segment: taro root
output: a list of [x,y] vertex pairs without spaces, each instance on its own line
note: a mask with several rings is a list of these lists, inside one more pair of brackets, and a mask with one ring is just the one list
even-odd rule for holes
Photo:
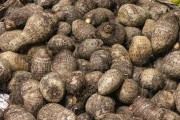
[[104,44],[108,45],[109,46],[116,44],[122,44],[124,41],[126,35],[124,26],[121,25],[121,24],[114,22],[116,23],[112,22],[105,22],[101,24],[97,29],[98,30],[97,35],[98,36],[103,40]]
[[178,79],[180,78],[180,66],[179,68],[180,64],[180,51],[176,51],[172,52],[168,54],[163,58],[161,66],[159,66],[159,69],[165,74],[169,77],[171,78]]
[[[19,88],[22,82],[27,80],[32,79],[33,76],[32,73],[25,71],[16,71],[12,76],[11,80],[8,85],[8,89],[11,93],[12,92],[17,90],[16,89],[18,86]],[[17,92],[21,92],[19,91],[17,91]]]
[[137,65],[142,65],[147,63],[151,57],[152,55],[152,48],[150,40],[145,36],[135,36],[131,42],[129,49],[129,55],[133,63]]
[[169,92],[170,91],[162,90],[164,91],[159,91],[159,92],[155,94],[151,100],[153,103],[159,107],[169,109],[173,109],[175,105],[175,99],[173,93]]
[[118,89],[122,84],[124,81],[124,77],[123,75],[119,70],[115,69],[111,69],[107,71],[106,71],[99,80],[98,83],[98,92],[102,95],[106,95],[111,93]]
[[8,51],[6,52],[4,52],[0,54],[0,58],[2,58],[6,60],[10,63],[10,68],[11,66],[12,71],[16,71],[20,70],[18,71],[22,70],[27,71],[30,69],[30,65],[29,61],[30,63],[30,58],[25,55],[19,54],[14,52]]
[[76,120],[76,115],[71,111],[58,104],[54,103],[50,103],[48,104],[47,104],[40,109],[38,113],[37,120],[66,120],[64,119],[69,120]]
[[59,22],[58,27],[57,34],[62,34],[66,36],[67,34],[67,36],[70,35],[72,28],[72,27],[69,23],[65,22]]
[[55,12],[56,12],[61,9],[61,8],[65,6],[72,5],[77,1],[75,0],[60,0],[59,2],[52,7],[52,11]]
[[144,70],[147,68],[134,66],[132,79],[139,82],[140,80],[140,76],[143,71]]
[[152,44],[153,52],[154,54],[158,54],[166,51],[172,47],[175,43],[177,39],[178,35],[179,28],[177,18],[172,12],[170,12],[160,18],[157,22],[154,29],[154,32],[152,32],[151,42]]
[[165,114],[163,118],[163,120],[179,120],[180,118],[179,114],[170,110],[166,109],[165,110]]
[[132,4],[125,4],[121,6],[118,12],[117,21],[122,23],[123,25],[130,26],[139,26],[143,25],[148,17],[148,15],[146,11],[146,9],[145,11],[142,7]]
[[104,71],[109,69],[111,64],[111,56],[109,51],[105,50],[98,50],[96,51],[91,55],[90,60],[90,68],[92,71],[96,71],[94,70],[99,71]]
[[52,63],[52,71],[55,72],[56,72],[61,75],[67,75],[76,70],[77,68],[77,62],[73,55],[72,54],[69,50],[64,50],[60,52],[55,56],[55,57]]
[[100,39],[85,39],[81,44],[77,45],[75,51],[74,50],[74,55],[79,58],[88,59],[90,58],[93,53],[94,52],[102,48],[100,47],[103,45],[103,41]]
[[115,0],[93,0],[97,5],[98,7],[103,8],[114,9],[116,5],[116,4]]
[[89,61],[88,61],[84,59],[79,59],[78,58],[77,63],[78,70],[86,72],[89,72],[90,70],[90,65]]
[[145,36],[147,36],[150,40],[151,38],[153,30],[154,31],[156,23],[157,22],[151,19],[147,19],[142,30],[142,34]]
[[68,6],[62,6],[59,10],[55,12],[56,16],[60,19],[58,20],[64,21],[71,24],[74,20],[82,18],[81,17],[81,16],[79,12],[76,7],[71,5],[66,5]]
[[84,77],[84,73],[81,71],[75,71],[71,73],[68,77],[66,81],[66,89],[67,93],[75,95],[79,95],[83,91],[85,82]]
[[64,95],[65,89],[64,80],[62,80],[63,78],[56,73],[54,73],[52,72],[47,74],[41,79],[40,84],[40,90],[44,98],[45,99],[49,102],[57,102],[61,101]]
[[85,22],[94,25],[92,26],[97,26],[104,22],[108,21],[113,20],[115,16],[114,17],[114,13],[109,10],[105,8],[98,8],[94,9],[85,14],[84,17]]
[[72,26],[72,32],[75,38],[79,40],[78,41],[82,42],[85,38],[86,39],[95,38],[96,34],[96,28],[92,26],[92,25],[87,23],[82,20],[78,19],[78,20],[73,21]]
[[11,30],[16,28],[19,27],[24,27],[29,17],[33,15],[34,13],[38,12],[43,11],[43,8],[38,5],[32,4],[29,4],[25,5],[26,6],[20,8],[16,8],[13,10],[6,16],[4,21],[5,27],[7,30]]
[[155,91],[164,87],[164,79],[162,73],[157,70],[157,69],[152,68],[148,68],[146,69],[141,73],[140,77],[141,81],[140,79],[140,83],[142,87],[143,88],[144,88],[148,89],[152,91]]
[[117,114],[128,114],[129,116],[133,116],[133,112],[130,110],[128,106],[123,106],[119,107],[116,111]]
[[8,106],[8,107],[4,114],[4,120],[36,120],[34,116],[30,113],[28,112],[23,108],[17,105],[12,105]]
[[96,5],[95,1],[93,0],[78,0],[75,4],[75,6],[83,17],[84,15],[85,14],[90,11],[90,10],[95,9]]
[[27,111],[31,113],[35,116],[37,115],[37,113],[42,106],[43,106],[43,101],[44,103],[43,97],[40,91],[40,83],[36,80],[29,79],[31,80],[24,81],[22,84],[21,89],[21,93],[23,101],[23,108]]
[[0,35],[1,35],[5,32],[6,32],[5,26],[4,22],[0,22]]
[[88,113],[94,117],[96,119],[100,118],[103,114],[109,113],[113,112],[115,108],[115,104],[113,100],[110,97],[102,96],[98,94],[94,94],[90,97],[89,98],[88,100],[87,100],[85,108],[87,113]]
[[91,116],[87,113],[83,113],[77,116],[77,120],[93,120],[92,116]]
[[31,73],[33,74],[33,78],[37,79],[35,80],[40,80],[45,74],[51,72],[51,59],[46,50],[42,49],[39,49],[33,57],[31,65]]
[[111,57],[112,55],[112,62],[111,69],[117,69],[122,72],[125,76],[131,77],[132,75],[132,69],[133,69],[130,57],[129,58],[129,53],[127,51],[123,46],[119,44],[116,44],[112,46]]
[[131,79],[126,79],[122,85],[120,89],[117,94],[119,101],[123,102],[121,103],[130,104],[134,102],[132,101],[134,101],[136,97],[138,97],[140,93],[140,89],[139,84],[135,81]]
[[45,7],[50,7],[59,2],[57,1],[59,0],[34,0],[34,3],[40,6]]
[[176,89],[178,85],[177,81],[167,78],[166,77],[165,81],[164,85],[165,83],[164,88],[164,90],[171,91],[177,90]]
[[175,97],[174,95],[175,99],[175,102],[177,111],[180,113],[180,103],[179,99],[180,95],[180,84],[178,84],[178,86],[175,92]]
[[10,63],[6,60],[2,58],[0,58],[0,83],[8,81],[11,77],[11,73],[12,75],[11,70]]
[[8,31],[3,33],[0,37],[0,49],[3,51],[7,51],[7,47],[9,44],[9,43],[11,40],[17,38],[15,37],[19,37],[22,31],[20,30],[11,30],[13,31]]
[[49,41],[47,45],[50,50],[54,53],[57,53],[62,50],[65,49],[72,51],[74,48],[74,40],[66,36],[59,34],[54,36],[49,40]]
[[57,19],[55,15],[48,13],[43,12],[39,12],[32,15],[28,20],[25,27],[24,28],[20,35],[10,41],[8,45],[7,43],[6,50],[15,51],[17,51],[23,46],[30,44],[36,43],[47,40],[51,35],[54,31],[54,28],[57,22]]

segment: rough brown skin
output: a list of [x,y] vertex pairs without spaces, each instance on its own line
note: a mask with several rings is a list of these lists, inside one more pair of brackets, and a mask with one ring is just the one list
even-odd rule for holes
[[69,23],[65,22],[59,22],[58,27],[57,34],[62,34],[66,36],[69,36],[71,33],[72,27]]
[[3,51],[7,51],[7,47],[9,43],[12,39],[14,39],[19,36],[20,36],[20,35],[22,31],[23,30],[14,30],[10,31],[7,31],[3,33],[0,37],[0,49]]
[[152,33],[154,30],[156,25],[156,21],[151,19],[147,19],[142,30],[142,34],[145,36],[146,36],[150,39],[151,39]]
[[0,22],[0,35],[2,35],[5,31],[6,33],[6,31],[5,27],[4,22]]
[[77,63],[78,70],[85,72],[85,73],[90,71],[90,65],[89,61],[88,61],[84,59],[79,59],[78,58]]
[[120,102],[121,101],[122,103],[129,104],[133,103],[134,100],[136,100],[134,99],[138,97],[140,93],[140,89],[139,84],[135,81],[131,79],[126,79],[122,85],[119,91],[118,90],[117,96]]
[[75,48],[74,55],[78,58],[86,59],[88,60],[91,56],[93,53],[94,52],[100,49],[101,49],[102,45],[103,45],[103,41],[100,39],[85,39],[83,42],[76,46],[76,50]]
[[[55,25],[56,27],[57,20],[56,16],[52,14],[43,12],[39,12],[32,15],[28,20],[25,27],[24,28],[20,35],[14,39],[12,39],[6,47],[6,50],[14,51],[18,51],[21,47],[26,45],[41,42],[47,40],[51,35],[54,31]],[[37,27],[34,27],[35,26]]]
[[13,10],[6,16],[5,17],[4,24],[5,22],[5,28],[8,30],[16,29],[18,27],[24,27],[29,17],[33,15],[34,13],[38,12],[43,11],[43,8],[38,5],[36,5],[32,3],[30,4],[28,4],[23,7],[20,8],[16,8]]
[[125,4],[121,6],[118,12],[117,21],[123,24],[123,25],[130,26],[139,26],[143,25],[148,17],[148,15],[146,11],[146,9],[145,11],[142,7],[132,4]]
[[0,58],[0,81],[1,83],[4,82],[8,81],[11,77],[11,73],[12,75],[11,70],[10,63],[6,60],[2,58]]
[[77,3],[76,1],[75,6],[81,14],[83,16],[88,12],[91,10],[96,8],[96,4],[95,1],[91,0],[77,0]]
[[165,110],[165,114],[163,118],[163,120],[179,120],[180,118],[179,114],[170,110],[166,109]]
[[106,113],[110,113],[114,111],[115,107],[114,101],[109,97],[103,96],[97,94],[93,94],[91,97],[90,96],[88,100],[87,100],[85,108],[87,113],[89,113],[91,115],[96,119],[101,117],[102,115]]
[[69,120],[76,120],[76,115],[71,111],[58,104],[54,103],[50,103],[48,104],[47,104],[40,109],[38,113],[37,120],[66,120],[64,119]]
[[162,90],[164,91],[159,91],[159,92],[155,94],[151,100],[153,103],[159,107],[169,109],[173,109],[175,106],[175,99],[173,93],[172,93],[168,91]]
[[175,79],[179,79],[180,77],[180,68],[179,70],[180,66],[179,68],[180,64],[180,60],[179,62],[180,58],[180,51],[176,51],[172,52],[168,54],[163,58],[161,66],[160,66],[157,68],[169,77]]
[[151,57],[152,55],[152,48],[150,40],[145,36],[135,36],[131,42],[129,49],[129,55],[133,63],[137,65],[142,65],[147,63]]
[[91,55],[90,60],[90,68],[92,71],[96,71],[94,70],[99,71],[105,71],[109,69],[111,64],[111,60],[112,62],[110,52],[106,50],[98,50],[96,51]]
[[82,18],[81,17],[81,16],[79,12],[76,7],[71,5],[66,5],[68,6],[63,6],[56,12],[55,13],[59,19],[60,21],[64,21],[70,24],[75,20],[78,19]]
[[47,74],[41,79],[40,84],[40,90],[44,98],[45,99],[49,102],[57,102],[61,101],[64,95],[65,91],[65,89],[64,80],[62,80],[63,78],[56,73],[55,73],[52,72]]
[[179,99],[180,95],[180,84],[178,84],[178,86],[175,92],[175,102],[177,111],[180,113],[180,103]]
[[116,44],[112,46],[111,54],[112,60],[111,70],[112,69],[117,69],[123,73],[125,75],[123,76],[132,77],[133,69],[132,62],[131,64],[131,59],[130,59],[128,51],[121,45],[120,44]]
[[124,80],[124,76],[119,70],[115,69],[109,69],[111,70],[107,70],[102,76],[99,80],[98,83],[98,90],[99,94],[104,95],[110,94],[111,93],[115,91],[123,84]]
[[152,68],[148,68],[146,69],[141,73],[140,77],[141,81],[140,79],[140,83],[143,89],[144,88],[154,91],[155,91],[159,89],[162,89],[164,86],[164,81],[162,73],[156,69]]
[[178,82],[174,80],[167,78],[166,77],[165,81],[164,85],[165,83],[164,90],[170,91],[172,91],[176,90],[177,86],[178,86]]
[[75,0],[60,0],[57,4],[52,7],[52,11],[55,12],[56,12],[62,8],[64,6],[72,5],[77,1]]
[[78,20],[73,21],[72,26],[72,32],[75,38],[78,39],[79,42],[81,42],[85,39],[95,38],[96,36],[96,28],[94,27],[90,24],[89,24],[82,20],[78,19]]
[[179,30],[177,17],[171,12],[168,13],[163,16],[158,20],[154,29],[154,32],[152,34],[151,41],[154,55],[155,54],[159,54],[166,51],[172,47],[175,43],[177,39],[178,35],[178,32]]
[[134,120],[130,115],[126,114],[118,114],[112,113],[108,113],[103,115],[102,116],[99,120]]
[[23,70],[25,71],[29,71],[30,67],[30,63],[29,63],[31,59],[25,55],[19,54],[14,52],[8,51],[6,52],[2,52],[0,55],[0,57],[6,60],[10,63],[11,70],[14,71],[22,71],[20,70],[24,71]]
[[87,113],[83,113],[77,116],[77,120],[93,120],[92,116],[91,116]]
[[50,57],[45,49],[39,49],[35,54],[32,59],[31,64],[31,73],[33,74],[33,78],[37,80],[41,80],[42,77],[47,73],[51,72],[51,57]]
[[140,80],[140,76],[143,70],[147,69],[143,67],[139,67],[135,66],[133,70],[133,74],[132,79],[139,82]]
[[83,18],[84,18],[85,22],[93,25],[94,26],[99,26],[101,23],[112,20],[115,18],[114,13],[109,10],[110,9],[102,8],[98,8],[94,9],[85,14]]
[[48,41],[47,46],[52,52],[56,54],[57,53],[64,49],[66,49],[72,51],[74,50],[74,40],[69,37],[66,36],[61,34],[59,34],[54,36]]
[[115,0],[93,0],[97,5],[97,6],[101,8],[114,9],[116,5],[116,4]]
[[34,116],[30,113],[28,112],[23,108],[17,105],[12,105],[8,106],[8,107],[4,114],[4,120],[36,120]]
[[51,7],[57,3],[58,3],[58,0],[43,0],[45,1],[39,0],[34,0],[34,3],[38,5],[46,8],[47,7]]
[[44,102],[43,97],[40,91],[40,84],[37,80],[33,80],[32,79],[25,81],[22,83],[21,90],[21,94],[23,101],[23,108],[27,111],[31,113],[35,116],[37,115],[37,113],[41,107],[42,107]]
[[71,73],[77,69],[77,62],[73,55],[71,54],[73,53],[68,50],[64,50],[60,52],[55,56],[55,57],[52,63],[52,71],[55,72],[56,72],[61,75],[67,75]]
[[121,25],[121,24],[114,22],[105,22],[103,23],[97,28],[98,32],[97,31],[97,36],[103,40],[104,44],[110,46],[116,44],[122,44],[124,42],[126,34],[124,26]]

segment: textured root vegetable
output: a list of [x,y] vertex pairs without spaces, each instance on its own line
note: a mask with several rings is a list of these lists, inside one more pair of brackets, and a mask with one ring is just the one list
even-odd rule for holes
[[13,31],[8,31],[3,33],[0,37],[0,48],[2,51],[6,51],[7,50],[7,46],[8,46],[10,41],[13,39],[14,39],[19,36],[20,36],[20,35],[22,31],[20,30],[11,30]]
[[164,88],[164,90],[171,91],[177,90],[176,89],[178,85],[177,81],[166,78],[164,85],[165,83]]
[[5,18],[4,23],[5,23],[5,27],[7,30],[11,30],[16,28],[17,27],[21,27],[25,26],[25,24],[30,16],[31,16],[35,13],[38,12],[43,11],[43,8],[38,5],[32,4],[29,4],[25,5],[26,6],[20,8],[16,8],[9,13]]
[[180,103],[179,99],[180,95],[180,85],[179,83],[175,92],[175,102],[177,111],[180,113]]
[[65,22],[59,22],[58,27],[57,34],[62,34],[66,36],[70,35],[72,28],[72,27],[69,23]]
[[87,113],[83,113],[77,116],[77,120],[92,120],[92,117]]
[[72,5],[77,1],[75,0],[60,0],[59,2],[52,7],[52,11],[55,12],[56,12],[62,8],[64,6]]
[[120,114],[110,113],[106,113],[108,114],[104,114],[99,120],[132,120],[131,116],[124,114]]
[[31,72],[33,75],[33,76],[36,80],[40,80],[45,74],[51,72],[51,59],[46,50],[44,49],[39,49],[33,57],[31,65]]
[[30,69],[30,62],[29,64],[30,58],[25,55],[22,55],[14,52],[8,51],[6,52],[4,52],[0,54],[0,57],[6,60],[10,63],[10,68],[11,66],[12,71],[19,71],[17,70],[22,71],[20,70],[24,71],[22,70],[27,71]]
[[129,58],[129,53],[127,51],[123,46],[119,44],[116,44],[112,46],[111,54],[112,60],[111,70],[112,69],[117,69],[122,72],[125,76],[131,77],[132,75],[132,69],[133,69],[130,57]]
[[76,115],[71,111],[58,104],[54,103],[50,103],[48,104],[47,104],[40,109],[38,113],[37,120],[66,120],[64,119],[71,120],[76,120]]
[[[25,71],[16,71],[12,76],[11,80],[8,85],[8,89],[11,93],[12,92],[17,90],[16,89],[18,86],[19,88],[22,82],[27,80],[32,79],[33,76],[32,73]],[[19,91],[17,91],[17,92],[21,92]]]
[[117,21],[121,22],[123,25],[130,26],[139,26],[143,25],[148,17],[148,13],[141,7],[133,4],[125,4],[121,6],[118,12]]
[[159,91],[159,92],[155,94],[151,100],[153,103],[159,107],[169,109],[173,109],[175,105],[175,100],[174,96],[171,92],[163,90],[164,91]]
[[133,112],[130,110],[128,106],[123,106],[119,107],[116,111],[117,114],[128,114],[129,116],[133,116]]
[[76,60],[70,51],[66,50],[64,50],[62,51],[56,55],[52,63],[52,71],[55,72],[56,72],[61,75],[67,75],[76,70],[77,68],[77,62]]
[[71,51],[74,50],[74,40],[66,36],[59,34],[54,36],[49,40],[49,41],[47,45],[50,50],[54,53],[58,53],[60,51],[64,49],[71,50]]
[[79,59],[78,58],[77,63],[78,70],[86,72],[89,72],[90,70],[90,65],[89,61],[88,61],[84,59]]
[[92,71],[96,71],[94,70],[99,71],[104,71],[109,69],[111,64],[111,56],[109,51],[105,50],[98,50],[96,51],[91,55],[90,60],[90,68]]
[[72,32],[75,38],[79,40],[77,41],[81,41],[81,42],[85,39],[95,38],[96,34],[96,27],[95,29],[92,25],[85,22],[79,19],[74,21],[73,20],[72,27]]
[[179,120],[180,118],[179,114],[167,109],[165,109],[165,114],[163,118],[163,120]]
[[95,9],[96,5],[95,1],[91,0],[78,0],[75,4],[75,6],[81,14],[83,17],[84,15],[85,14],[90,11],[90,10]]
[[96,1],[97,6],[101,8],[103,8],[114,9],[116,5],[116,4],[115,0],[94,0],[95,3]]
[[126,79],[122,85],[122,86],[117,94],[118,98],[122,103],[129,104],[134,103],[132,102],[136,99],[134,98],[137,98],[140,93],[140,88],[137,82],[131,79]]
[[87,59],[91,58],[90,57],[93,53],[94,52],[102,48],[100,47],[103,45],[103,41],[100,39],[85,39],[81,44],[76,46],[76,48],[74,52],[74,55],[79,58]]
[[137,65],[142,65],[147,63],[148,62],[152,55],[152,48],[150,40],[145,36],[137,36],[133,37],[133,39],[129,48],[129,55],[133,63]]
[[134,67],[133,72],[133,74],[132,79],[139,82],[140,80],[140,76],[144,69],[145,71],[145,68],[143,67]]
[[115,69],[111,69],[107,71],[106,71],[99,80],[98,83],[98,92],[102,95],[106,95],[111,93],[118,89],[122,84],[124,81],[124,77],[123,75],[119,70]]
[[12,72],[11,74],[11,68],[9,62],[7,60],[0,58],[0,81],[1,83],[4,82],[8,81],[11,77]]
[[103,96],[97,94],[93,94],[91,97],[90,96],[88,100],[87,100],[85,108],[87,113],[89,113],[91,115],[96,119],[102,117],[100,116],[106,113],[110,113],[113,112],[115,108],[115,104],[113,100],[109,97]]
[[108,21],[113,20],[115,16],[114,17],[114,13],[109,10],[105,8],[97,8],[95,9],[94,9],[90,11],[84,15],[84,21],[85,19],[86,23],[89,23],[93,25],[93,26],[97,26],[106,21]]
[[85,75],[85,78],[86,86],[92,89],[94,89],[94,91],[97,91],[98,89],[98,82],[101,77],[102,77],[103,73],[99,71],[92,71],[94,72],[90,72]]
[[81,71],[75,71],[71,73],[66,82],[66,91],[71,94],[76,95],[78,95],[83,91],[85,82],[84,77],[84,73]]
[[142,34],[145,36],[147,36],[150,40],[151,38],[153,30],[154,31],[156,23],[156,21],[151,19],[147,19],[142,30]]
[[40,90],[44,98],[45,99],[49,102],[57,102],[61,101],[64,95],[65,89],[64,80],[61,80],[64,78],[62,78],[56,73],[55,73],[52,72],[47,74],[41,79],[40,84]]
[[180,51],[176,51],[172,52],[168,54],[163,58],[161,66],[158,67],[159,71],[160,70],[165,74],[171,78],[178,79],[180,78],[180,66],[179,68],[180,64]]
[[17,105],[10,105],[7,109],[4,114],[4,120],[36,120],[34,116],[30,113],[28,112],[23,108]]
[[20,35],[14,39],[12,39],[6,47],[6,50],[14,51],[18,51],[21,47],[26,45],[35,43],[39,42],[44,41],[49,38],[54,31],[54,28],[57,22],[57,19],[55,15],[48,13],[40,12],[32,15],[28,20],[25,27],[24,28]]
[[152,33],[151,41],[154,54],[156,54],[161,53],[166,51],[175,44],[176,40],[177,40],[179,28],[178,25],[177,17],[171,12],[168,13],[160,18],[157,22],[153,32]]
[[4,22],[0,22],[0,35],[1,35],[5,32],[6,32],[5,26]]
[[125,38],[126,35],[124,26],[120,25],[122,24],[111,22],[105,22],[101,24],[97,29],[98,30],[97,35],[103,40],[104,44],[111,46],[111,45],[118,44],[122,44],[124,42]]
[[81,16],[79,12],[76,7],[71,5],[66,5],[68,6],[63,6],[56,12],[55,13],[59,19],[59,20],[64,21],[71,24],[74,20],[82,18],[81,17]]
[[23,99],[23,106],[25,109],[27,111],[31,113],[35,116],[37,115],[37,113],[42,106],[43,106],[43,101],[44,103],[43,97],[40,91],[40,83],[36,80],[31,80],[33,79],[25,81],[22,84],[21,90],[21,94]]
[[140,83],[142,87],[150,90],[155,91],[164,87],[164,81],[162,73],[157,70],[157,69],[152,68],[148,68],[146,69],[141,73],[140,78],[140,80],[141,78]]
[[50,7],[56,4],[57,2],[58,4],[58,0],[34,0],[34,3],[40,6],[45,7]]

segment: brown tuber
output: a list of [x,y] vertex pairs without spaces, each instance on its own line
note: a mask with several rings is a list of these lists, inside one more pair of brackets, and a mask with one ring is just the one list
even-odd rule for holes
[[71,34],[72,27],[69,23],[65,22],[59,22],[58,27],[57,34],[61,34],[67,36]]
[[7,60],[0,58],[0,83],[8,81],[11,77],[11,73],[12,75],[11,70],[10,64]]

